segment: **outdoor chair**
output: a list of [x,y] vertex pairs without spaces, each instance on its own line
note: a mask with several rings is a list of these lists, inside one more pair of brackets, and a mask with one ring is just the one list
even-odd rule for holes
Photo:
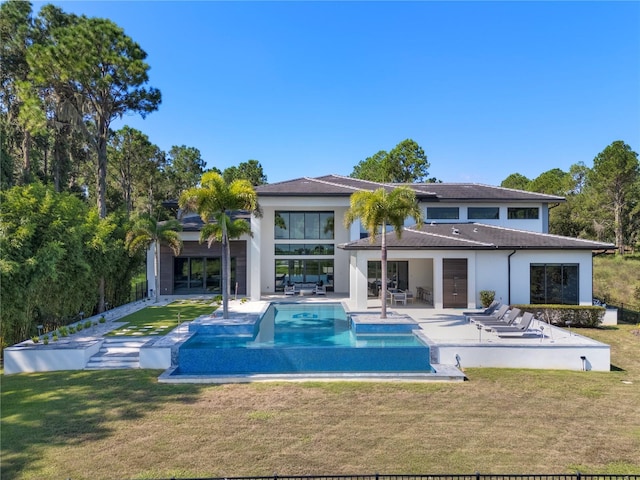
[[514,325],[510,326],[494,326],[486,329],[496,334],[500,337],[520,337],[532,334],[528,331],[534,317],[532,313],[526,311],[521,318],[520,322]]
[[296,294],[294,285],[288,285],[284,287],[284,294],[287,295],[294,295]]
[[502,320],[509,310],[509,305],[502,305],[497,311],[490,315],[476,315],[466,316],[467,320],[473,323],[477,321],[481,321],[486,320],[486,321],[497,320]]
[[483,319],[476,319],[474,323],[478,325],[482,325],[484,327],[490,327],[494,326],[498,327],[509,326],[513,325],[516,319],[520,316],[521,310],[517,308],[513,308],[505,314],[502,318],[498,320],[494,320],[488,317]]
[[320,295],[325,295],[326,293],[326,286],[322,285],[316,285],[315,290],[315,294]]
[[500,301],[494,300],[487,308],[481,311],[467,311],[463,312],[463,315],[468,316],[491,315],[498,309],[500,305]]
[[410,301],[412,304],[414,300],[414,296],[412,291],[408,289],[407,289],[403,291],[401,290],[400,292],[404,293],[406,298],[406,301]]

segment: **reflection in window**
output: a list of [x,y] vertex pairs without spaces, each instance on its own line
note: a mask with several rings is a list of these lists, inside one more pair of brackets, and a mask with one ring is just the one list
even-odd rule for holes
[[509,207],[508,210],[508,219],[539,219],[539,209],[536,207]]
[[574,305],[578,304],[579,294],[579,271],[578,264],[530,264],[530,304],[563,304]]
[[459,207],[427,207],[427,219],[439,220],[442,219],[459,219]]
[[329,290],[333,289],[333,268],[334,264],[333,260],[290,259],[292,260],[275,260],[275,281],[276,291],[283,291],[285,285],[297,283],[321,283],[326,286]]
[[275,211],[275,239],[334,239],[334,212],[325,212]]
[[[176,257],[174,260],[174,293],[183,293],[187,292],[202,293],[206,292],[215,293],[221,293],[221,261],[220,257]],[[231,276],[230,281],[231,291],[235,289],[236,275],[236,260],[233,256],[231,259]]]
[[334,255],[334,244],[291,244],[277,243],[275,246],[275,255]]
[[468,207],[468,219],[499,219],[499,207]]

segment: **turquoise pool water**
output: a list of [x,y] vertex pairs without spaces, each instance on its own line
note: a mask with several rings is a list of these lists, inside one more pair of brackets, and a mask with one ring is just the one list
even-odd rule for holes
[[177,374],[204,374],[229,375],[263,373],[360,372],[426,372],[433,371],[429,362],[429,348],[415,334],[355,334],[351,326],[349,317],[340,304],[285,304],[275,303],[270,305],[258,323],[254,331],[247,331],[245,327],[235,335],[227,326],[218,334],[207,328],[197,332],[179,348]]

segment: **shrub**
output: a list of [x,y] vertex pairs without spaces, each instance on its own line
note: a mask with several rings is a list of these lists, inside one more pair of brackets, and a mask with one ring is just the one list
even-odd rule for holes
[[69,329],[69,333],[72,334],[76,333],[76,327],[74,326],[70,326]]
[[49,337],[47,336],[46,335],[43,339],[43,344],[47,345],[49,342]]
[[494,300],[495,298],[495,291],[493,290],[481,290],[479,293],[482,306],[485,308],[489,307]]
[[76,331],[80,332],[83,328],[83,324],[82,323],[78,323],[76,327]]
[[91,327],[92,326],[92,322],[90,320],[86,320],[84,324],[84,328],[87,329]]
[[31,339],[33,343],[39,343],[40,338],[37,336],[32,336]]
[[602,323],[606,309],[600,306],[559,305],[546,305],[535,304],[531,305],[512,305],[521,309],[523,313],[528,312],[532,313],[541,320],[546,321],[557,326],[567,326],[566,322],[571,321],[571,326],[580,327],[597,327]]
[[69,329],[65,326],[61,326],[59,330],[60,336],[65,337],[67,337],[69,334]]
[[100,322],[101,324],[106,322],[106,319],[104,315],[102,315],[99,320],[99,324]]
[[55,342],[57,342],[59,338],[57,334],[58,333],[54,333],[52,336],[52,340]]

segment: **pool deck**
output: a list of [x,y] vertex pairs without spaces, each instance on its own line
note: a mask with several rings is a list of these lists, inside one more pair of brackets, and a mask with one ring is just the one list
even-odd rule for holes
[[[271,302],[298,303],[320,302],[341,303],[357,322],[373,325],[377,323],[415,323],[418,335],[431,347],[431,359],[437,374],[379,375],[358,374],[274,375],[257,375],[234,378],[226,377],[193,378],[183,377],[184,381],[205,383],[221,383],[278,380],[297,381],[307,380],[322,381],[336,380],[363,381],[379,380],[386,381],[455,381],[464,380],[463,368],[483,367],[610,371],[610,346],[580,335],[578,329],[559,328],[534,320],[528,335],[520,338],[502,338],[467,321],[460,309],[436,309],[419,302],[406,305],[396,305],[387,308],[387,319],[380,319],[380,302],[372,299],[366,311],[359,311],[350,307],[348,297],[333,293],[322,296],[302,296],[266,295],[259,301],[229,301],[230,322],[246,321],[260,315]],[[107,312],[107,321],[82,332],[48,345],[35,345],[29,340],[5,349],[5,373],[85,368],[89,360],[100,348],[106,333],[122,326],[121,318],[149,305],[157,305],[148,301],[131,304]],[[187,321],[167,335],[148,339],[141,351],[140,368],[168,368],[159,380],[163,381],[169,375],[172,355],[175,345],[190,336]],[[160,305],[187,298],[183,296],[163,297]],[[13,354],[17,355],[14,370],[8,369],[7,359]],[[222,320],[218,313],[215,318]]]

